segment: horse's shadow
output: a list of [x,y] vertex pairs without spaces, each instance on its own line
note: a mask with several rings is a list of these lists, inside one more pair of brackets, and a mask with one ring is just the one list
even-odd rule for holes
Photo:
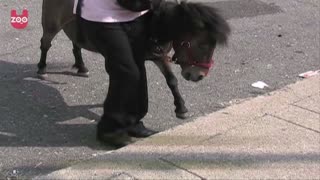
[[56,82],[44,82],[33,78],[29,79],[25,77],[35,76],[35,65],[17,64],[5,62],[0,60],[0,146],[15,147],[29,146],[36,147],[63,147],[86,146],[95,149],[107,148],[98,143],[95,138],[95,131],[96,124],[95,120],[99,120],[99,115],[91,111],[94,108],[102,106],[103,105],[82,105],[70,106],[66,104],[62,96],[58,90],[50,86],[50,83],[58,83]]

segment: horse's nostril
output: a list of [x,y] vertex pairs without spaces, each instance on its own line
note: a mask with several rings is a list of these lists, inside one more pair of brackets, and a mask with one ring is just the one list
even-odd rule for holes
[[202,75],[201,74],[198,78],[199,81],[203,79],[205,77]]
[[192,79],[191,78],[191,73],[186,73],[185,78],[188,80]]

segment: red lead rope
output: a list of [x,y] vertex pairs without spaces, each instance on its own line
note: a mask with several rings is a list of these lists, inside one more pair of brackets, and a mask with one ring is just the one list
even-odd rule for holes
[[[211,67],[212,68],[214,65],[214,60],[212,57],[209,61],[205,62],[199,62],[196,60],[194,60],[193,52],[191,50],[191,43],[189,42],[184,41],[179,44],[179,45],[176,43],[178,42],[173,41],[173,45],[177,45],[181,47],[183,47],[187,49],[187,53],[188,61],[186,64],[191,65],[198,67],[200,67],[206,69],[206,75],[207,75]],[[213,55],[213,52],[212,53]]]
[[214,66],[214,61],[213,57],[207,62],[204,63],[200,62],[197,61],[192,58],[194,57],[192,52],[191,51],[189,47],[187,51],[188,55],[188,64],[191,65],[198,67],[205,68],[206,70],[205,74],[207,77],[207,73],[208,74],[210,69]]

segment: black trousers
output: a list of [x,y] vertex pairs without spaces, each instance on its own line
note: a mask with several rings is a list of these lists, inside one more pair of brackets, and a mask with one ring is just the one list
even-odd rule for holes
[[127,128],[139,123],[146,114],[148,110],[148,101],[147,82],[145,64],[145,58],[148,33],[147,24],[149,16],[148,15],[144,15],[133,21],[121,23],[105,23],[93,22],[81,19],[80,24],[81,30],[88,40],[94,45],[98,52],[104,56],[107,70],[110,79],[108,93],[104,103],[104,111],[100,121],[98,123],[98,130],[106,132],[111,132],[120,129]]

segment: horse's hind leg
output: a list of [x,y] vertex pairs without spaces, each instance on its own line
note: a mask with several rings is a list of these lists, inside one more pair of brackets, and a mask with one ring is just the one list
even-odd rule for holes
[[73,52],[75,59],[75,65],[74,63],[73,68],[75,68],[79,71],[77,73],[79,76],[88,77],[89,72],[87,68],[86,68],[82,58],[81,49],[81,48],[74,43],[73,44]]
[[41,55],[40,60],[37,66],[38,66],[38,70],[37,73],[39,77],[39,78],[43,79],[47,76],[46,71],[46,65],[47,53],[51,46],[51,42],[56,35],[59,31],[60,30],[55,30],[51,32],[47,32],[44,28],[44,32],[40,42],[41,42],[41,46],[40,47],[41,51]]
[[185,106],[185,102],[179,91],[178,86],[178,81],[174,74],[173,73],[170,67],[170,64],[161,59],[162,60],[157,60],[153,61],[157,66],[165,77],[167,85],[168,85],[174,97],[174,103],[176,107],[175,111],[177,119],[178,118],[183,119],[187,118],[186,114],[188,111],[188,110]]

